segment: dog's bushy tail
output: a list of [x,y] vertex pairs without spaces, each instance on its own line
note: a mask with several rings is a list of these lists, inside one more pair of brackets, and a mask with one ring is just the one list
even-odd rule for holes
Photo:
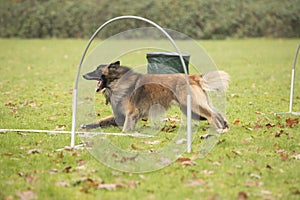
[[217,90],[224,91],[227,89],[229,84],[230,78],[229,74],[224,71],[212,71],[203,74],[201,80],[200,78],[200,83],[203,89],[207,91],[213,91]]

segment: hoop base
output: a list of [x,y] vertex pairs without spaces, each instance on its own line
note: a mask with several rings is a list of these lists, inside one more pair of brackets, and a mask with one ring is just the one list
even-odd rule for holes
[[300,112],[283,112],[279,113],[274,113],[280,115],[286,114],[299,115],[300,115]]

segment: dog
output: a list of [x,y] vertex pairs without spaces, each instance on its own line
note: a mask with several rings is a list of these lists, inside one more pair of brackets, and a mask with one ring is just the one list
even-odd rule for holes
[[[123,126],[122,132],[133,131],[138,120],[143,117],[148,116],[153,106],[158,105],[166,110],[173,104],[179,105],[182,112],[186,115],[187,109],[187,96],[188,92],[185,74],[144,74],[138,73],[128,67],[120,65],[120,61],[105,65],[100,65],[93,71],[82,76],[87,80],[94,80],[98,81],[97,92],[104,90],[103,93],[106,99],[106,104],[111,104],[113,114],[94,123],[83,125],[80,128],[87,129],[91,129],[100,127],[117,126]],[[192,116],[192,119],[198,120],[205,119],[215,126],[218,132],[224,132],[229,129],[229,125],[224,116],[211,105],[207,91],[218,90],[224,91],[228,88],[230,77],[225,71],[212,71],[199,75],[188,75],[190,87]]]

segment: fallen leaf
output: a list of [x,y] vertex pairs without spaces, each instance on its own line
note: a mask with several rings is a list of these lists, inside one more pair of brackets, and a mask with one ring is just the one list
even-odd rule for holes
[[63,171],[63,172],[68,173],[70,173],[72,166],[68,166],[64,168]]
[[287,151],[284,149],[279,149],[274,151],[276,152],[274,153],[283,153]]
[[214,173],[214,171],[212,170],[202,170],[201,173],[204,174],[209,175]]
[[18,135],[23,136],[27,136],[28,134],[20,132],[17,132]]
[[297,159],[295,160],[300,160],[300,154],[294,154],[290,157]]
[[10,109],[10,113],[14,114],[12,115],[17,115],[18,113],[18,108],[14,107],[13,107],[11,108]]
[[28,150],[27,153],[28,154],[36,154],[41,153],[41,149],[30,149],[32,150]]
[[64,156],[63,151],[61,151],[57,154],[57,158],[62,159],[60,158],[64,158]]
[[273,167],[271,165],[267,164],[266,167],[268,169],[273,169]]
[[50,169],[49,172],[51,174],[57,173],[59,171],[57,169],[53,168],[54,169]]
[[254,130],[258,130],[262,128],[263,127],[259,124],[257,122],[253,128]]
[[15,104],[11,101],[6,102],[4,105],[7,106],[15,106],[17,104]]
[[269,123],[265,125],[267,129],[269,129],[275,127],[275,125],[273,125]]
[[287,160],[289,155],[286,153],[282,153],[281,152],[280,157],[282,161],[286,161]]
[[63,125],[57,124],[55,130],[58,131],[64,131],[66,129],[66,125]]
[[7,152],[2,155],[8,156],[12,156],[14,154],[11,152]]
[[278,130],[280,131],[276,131],[275,136],[275,137],[279,137],[285,132],[282,130]]
[[136,155],[128,157],[124,157],[126,156],[122,157],[122,159],[118,162],[124,163],[122,162],[132,161],[136,161],[136,160],[139,155],[140,154],[136,154]]
[[143,142],[144,144],[153,145],[158,144],[162,141],[158,140],[153,140],[155,141],[145,141]]
[[50,117],[46,120],[48,121],[52,121],[56,119],[56,117]]
[[38,179],[39,178],[35,177],[29,175],[25,177],[26,182],[29,183],[33,183],[38,181]]
[[147,180],[146,176],[142,174],[140,174],[139,177],[144,180]]
[[78,157],[82,155],[78,152],[76,152],[72,153],[73,158],[74,157]]
[[77,165],[81,166],[85,164],[87,162],[85,160],[81,159],[75,162],[77,162]]
[[64,181],[58,181],[56,184],[56,186],[67,187],[71,186],[70,185],[70,184]]
[[242,191],[238,193],[238,195],[237,200],[247,200],[248,199],[248,195],[244,192]]
[[267,117],[266,114],[259,111],[255,111],[255,114],[261,115],[265,117],[265,119],[269,120],[271,119]]
[[233,125],[237,125],[241,122],[240,121],[239,119],[235,119],[233,123]]
[[222,164],[220,162],[216,161],[211,164],[215,166],[220,166]]
[[182,166],[189,166],[196,165],[196,163],[192,160],[189,158],[178,158],[176,161],[180,163],[181,163]]
[[262,198],[267,199],[271,199],[270,196],[271,198],[272,192],[271,191],[265,190],[261,190],[261,194],[265,197]]
[[129,180],[131,181],[126,181],[126,183],[125,183],[127,187],[133,189],[137,187],[140,183],[139,181],[133,180]]
[[241,169],[243,167],[240,165],[235,165],[236,168]]
[[253,173],[251,173],[250,176],[251,178],[260,179],[261,179],[261,176]]
[[194,178],[196,179],[190,179],[186,185],[184,186],[187,187],[197,187],[202,185],[206,185],[208,183],[202,179],[198,178]]
[[79,166],[77,166],[76,169],[79,170],[85,170],[87,168],[83,165]]
[[252,139],[253,138],[245,138],[247,139],[242,139],[241,142],[243,144],[249,143]]
[[114,183],[111,184],[101,184],[97,187],[100,189],[113,190],[115,190],[119,188],[123,188],[123,185],[118,184]]
[[38,197],[33,191],[29,190],[27,191],[19,192],[21,191],[16,192],[16,194],[20,199],[21,200],[31,200],[38,199]]
[[26,99],[22,104],[22,106],[27,106],[28,104],[28,100]]
[[24,175],[24,173],[22,172],[18,172],[18,175],[21,177],[25,176]]
[[290,117],[291,118],[286,119],[286,125],[291,128],[292,128],[297,124],[299,123],[299,118],[296,118],[294,119]]
[[143,150],[143,148],[138,146],[135,144],[131,144],[131,148],[135,150]]
[[31,101],[27,104],[32,107],[36,107],[36,103],[33,101]]
[[237,155],[242,155],[242,153],[240,151],[236,150],[232,150],[232,154],[233,153]]
[[263,184],[263,182],[258,182],[250,180],[247,180],[245,184],[247,187],[261,187]]
[[191,161],[191,160],[192,159],[188,158],[181,157],[176,160],[176,161],[182,163],[180,162]]

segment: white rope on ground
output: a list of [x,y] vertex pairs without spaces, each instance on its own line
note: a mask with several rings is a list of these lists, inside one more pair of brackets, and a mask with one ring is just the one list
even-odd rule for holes
[[[142,137],[151,138],[156,136],[151,135],[147,135],[139,133],[115,133],[97,132],[76,132],[77,134],[88,135],[102,135],[119,136],[137,137]],[[24,129],[0,129],[0,133],[11,132],[23,132],[38,133],[42,133],[59,134],[70,134],[73,132],[69,131],[64,131],[46,130],[42,130]]]

